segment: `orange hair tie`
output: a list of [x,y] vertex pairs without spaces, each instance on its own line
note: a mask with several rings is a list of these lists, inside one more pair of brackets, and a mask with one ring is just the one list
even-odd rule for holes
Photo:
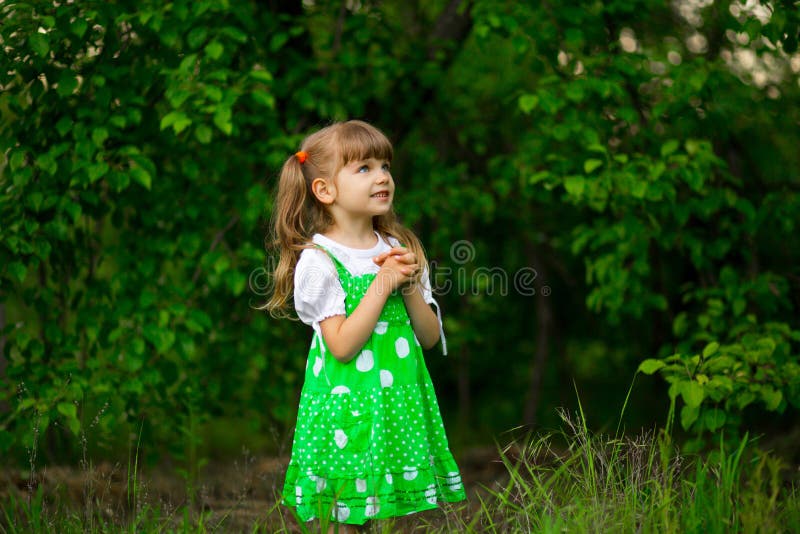
[[303,164],[307,159],[308,155],[306,152],[302,151],[298,151],[295,155],[297,158],[300,164]]

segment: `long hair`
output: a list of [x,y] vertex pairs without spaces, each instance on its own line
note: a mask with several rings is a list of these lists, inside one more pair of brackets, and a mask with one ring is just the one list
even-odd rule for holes
[[[317,178],[332,180],[344,166],[353,161],[373,158],[391,161],[393,156],[392,146],[388,139],[380,130],[363,121],[353,120],[332,124],[308,136],[299,149],[308,155],[302,165],[294,154],[284,162],[279,176],[276,199],[272,215],[271,234],[268,240],[268,248],[278,249],[279,260],[272,273],[273,292],[267,303],[259,309],[266,308],[273,317],[294,318],[290,313],[294,279],[294,272],[302,250],[312,247],[311,239],[314,234],[323,232],[335,222],[323,203],[318,201],[310,189],[311,182]],[[373,217],[373,227],[388,244],[388,237],[392,236],[416,254],[421,272],[428,266],[422,244],[413,232],[400,224],[392,207],[386,214]]]

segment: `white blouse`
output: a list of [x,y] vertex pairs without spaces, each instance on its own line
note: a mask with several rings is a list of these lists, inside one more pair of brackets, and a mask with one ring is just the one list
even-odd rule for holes
[[[326,318],[337,315],[345,315],[345,294],[334,264],[325,252],[317,248],[303,250],[296,266],[294,277],[294,307],[301,321],[311,326],[321,338],[322,334],[319,323]],[[396,238],[388,236],[389,244],[375,231],[377,242],[371,249],[360,249],[347,247],[319,233],[312,236],[312,242],[327,248],[347,269],[354,276],[370,273],[377,273],[381,268],[373,261],[374,257],[400,244]],[[447,355],[446,342],[443,330],[440,307],[433,297],[427,267],[420,276],[420,288],[424,301],[436,307],[443,353]]]

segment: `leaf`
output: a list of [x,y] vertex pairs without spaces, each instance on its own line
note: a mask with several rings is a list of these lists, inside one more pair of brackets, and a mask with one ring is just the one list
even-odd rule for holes
[[50,47],[47,36],[43,33],[35,32],[30,35],[28,39],[29,44],[36,54],[43,58],[46,58],[50,50]]
[[585,186],[585,180],[583,176],[577,175],[571,175],[564,178],[564,186],[567,192],[571,195],[575,196],[579,196],[583,193]]
[[740,410],[744,408],[756,400],[756,396],[751,392],[747,391],[738,396],[736,404]]
[[218,41],[213,41],[205,47],[205,52],[208,57],[215,60],[220,58],[224,51],[224,46]]
[[666,157],[675,152],[679,147],[679,140],[671,139],[664,143],[661,148],[660,152],[662,157]]
[[231,135],[233,127],[231,121],[231,110],[228,108],[219,108],[213,117],[213,122],[221,131],[227,135]]
[[80,421],[76,418],[70,418],[68,419],[67,420],[67,425],[74,436],[78,436],[78,435],[80,431]]
[[36,166],[37,166],[52,176],[57,172],[58,165],[54,157],[49,153],[45,153],[38,156],[35,161]]
[[768,411],[775,411],[779,406],[783,398],[783,392],[775,389],[770,386],[762,386],[760,389],[761,397]]
[[72,119],[69,116],[65,115],[56,123],[56,129],[63,138],[71,129],[74,123]]
[[565,93],[568,99],[572,101],[577,103],[583,100],[585,95],[583,86],[575,82],[568,84]]
[[692,424],[697,420],[699,413],[699,406],[692,406],[686,405],[682,407],[680,416],[681,420],[681,425],[684,429],[688,431]]
[[104,127],[95,128],[92,132],[92,140],[96,146],[101,147],[105,141],[109,136],[108,130]]
[[253,69],[255,70],[250,71],[250,76],[254,79],[258,81],[265,82],[269,82],[273,80],[273,76],[269,71],[263,70],[259,70]]
[[22,262],[18,261],[13,261],[8,264],[6,268],[8,273],[14,276],[20,283],[25,281],[26,276],[27,272],[27,268]]
[[590,158],[585,161],[583,166],[585,174],[591,174],[595,170],[603,165],[603,161],[595,158]]
[[191,119],[182,111],[174,110],[161,119],[160,128],[162,130],[170,126],[172,126],[175,133],[178,134],[191,124]]
[[222,28],[221,32],[225,35],[229,37],[233,40],[242,44],[246,42],[248,38],[247,34],[238,28],[233,26],[227,26]]
[[187,43],[191,49],[195,49],[199,48],[205,40],[207,36],[207,30],[205,26],[199,26],[194,28],[188,33],[187,38]]
[[660,369],[665,367],[666,363],[661,360],[655,359],[645,359],[639,366],[638,371],[639,371],[648,375],[651,375]]
[[256,90],[251,93],[251,97],[257,102],[265,107],[269,109],[274,109],[275,105],[275,99],[273,95],[265,91],[261,90]]
[[212,139],[213,133],[211,128],[205,124],[199,124],[195,129],[195,136],[198,141],[202,144],[209,144]]
[[683,382],[681,393],[685,403],[689,406],[699,407],[705,396],[703,386],[697,382],[692,380],[692,381]]
[[87,166],[87,173],[91,184],[104,176],[109,170],[109,165],[104,162],[100,162]]
[[704,412],[703,418],[704,422],[704,425],[709,431],[714,432],[723,426],[726,421],[726,413],[720,409],[714,408]]
[[[595,142],[590,144],[586,147],[587,151],[591,152],[595,152],[601,154],[606,155],[608,152],[607,148],[603,145]],[[627,162],[627,155],[626,160]]]
[[539,105],[539,97],[535,95],[531,94],[527,94],[519,97],[518,103],[520,110],[524,113],[528,114]]
[[540,171],[532,175],[529,179],[529,183],[532,185],[537,183],[550,177],[550,171]]
[[131,168],[129,172],[133,180],[141,184],[145,189],[149,190],[151,189],[152,179],[151,174],[145,169],[141,167],[136,166]]
[[645,180],[641,179],[636,179],[633,183],[630,191],[632,196],[635,198],[641,199],[645,197],[648,189],[648,184]]
[[78,85],[78,81],[74,74],[70,71],[66,71],[62,73],[59,79],[58,84],[56,91],[60,96],[65,97],[70,95],[74,92]]
[[197,54],[189,54],[181,61],[177,69],[183,73],[191,74],[194,72],[197,60]]
[[707,358],[717,352],[720,346],[718,342],[711,342],[704,348],[702,354],[703,358]]
[[277,51],[284,46],[289,39],[289,34],[281,32],[273,34],[270,40],[269,47],[272,52],[276,52]]
[[88,28],[88,24],[86,20],[80,18],[76,18],[70,25],[70,31],[74,34],[79,38],[82,38]]
[[175,333],[167,328],[161,328],[156,325],[150,324],[143,328],[142,332],[146,340],[153,344],[156,349],[159,353],[164,353],[174,344],[175,338]]
[[70,402],[62,402],[57,405],[57,411],[68,418],[77,418],[77,408],[75,404]]
[[10,168],[12,171],[16,171],[24,166],[26,162],[26,153],[22,150],[15,150],[11,155],[9,163],[10,163]]

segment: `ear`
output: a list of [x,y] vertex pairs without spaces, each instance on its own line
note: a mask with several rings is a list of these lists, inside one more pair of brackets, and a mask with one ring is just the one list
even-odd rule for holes
[[311,184],[311,191],[318,200],[324,204],[330,204],[334,201],[336,194],[335,186],[322,178],[315,178]]

